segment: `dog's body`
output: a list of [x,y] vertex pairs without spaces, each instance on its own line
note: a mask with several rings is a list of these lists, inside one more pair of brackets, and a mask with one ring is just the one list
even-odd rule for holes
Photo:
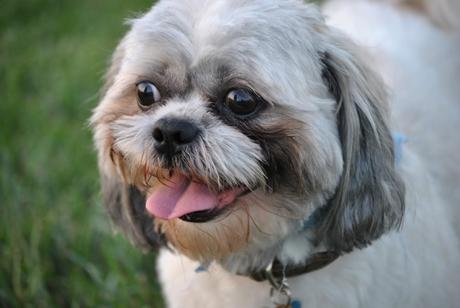
[[[159,219],[155,227],[177,251],[162,249],[158,261],[158,269],[168,307],[273,307],[269,282],[257,282],[247,277],[252,270],[264,268],[275,257],[285,264],[301,264],[316,251],[333,250],[343,255],[325,267],[287,280],[294,299],[304,307],[458,307],[460,303],[459,191],[460,177],[460,139],[456,135],[460,127],[460,72],[459,39],[455,34],[437,28],[426,18],[402,7],[371,1],[337,1],[326,4],[325,13],[330,24],[347,32],[356,42],[369,48],[370,56],[360,55],[346,39],[323,24],[318,12],[296,1],[218,1],[197,5],[202,1],[183,0],[160,3],[154,11],[133,22],[133,29],[118,48],[109,77],[107,94],[93,116],[107,207],[115,221],[124,228],[136,243],[146,247],[158,238],[139,220],[145,201],[137,202],[131,185],[142,191],[138,173],[145,178],[147,169],[162,163],[145,157],[145,148],[151,150],[147,136],[142,138],[142,131],[166,115],[185,116],[214,123],[212,133],[229,141],[220,161],[199,151],[194,154],[212,160],[218,176],[209,168],[203,177],[199,163],[194,161],[186,165],[207,185],[212,186],[216,177],[248,184],[249,192],[232,199],[234,210],[226,216],[200,224],[183,221],[161,211],[154,202],[162,183],[146,184],[147,210]],[[251,89],[282,107],[265,119],[263,110],[257,116],[267,131],[278,122],[295,125],[300,117],[298,134],[281,125],[278,129],[288,139],[294,138],[296,147],[289,143],[280,146],[294,156],[283,156],[285,165],[290,157],[308,180],[299,186],[309,191],[306,195],[293,188],[288,178],[278,178],[280,173],[301,181],[294,169],[277,169],[278,175],[271,175],[270,168],[259,170],[256,162],[268,160],[276,165],[279,153],[254,135],[255,127],[245,128],[235,124],[244,134],[232,130],[203,111],[201,115],[203,95],[198,95],[197,84],[220,78],[227,68],[206,73],[206,68],[217,66],[212,59],[216,56],[229,62],[243,59],[247,69],[240,71],[238,78],[248,78]],[[145,65],[154,70],[158,67],[155,59],[176,58],[176,71],[165,69],[162,73],[181,93],[192,89],[188,95],[172,95],[157,109],[142,114],[125,96],[126,86],[146,75]],[[383,76],[390,89],[391,124],[386,128],[384,84],[362,65],[364,61]],[[315,211],[326,205],[341,209],[320,218],[318,229],[301,227]],[[359,142],[361,161],[354,163],[348,132],[360,134]],[[195,81],[181,91],[178,72],[197,67],[187,78]],[[388,148],[382,144],[391,144],[391,132],[404,134],[408,139]],[[356,106],[360,129],[354,131],[352,112]],[[346,182],[348,171],[352,182],[361,180],[354,192]],[[261,188],[266,178],[275,182],[268,191]],[[148,38],[158,30],[156,23],[164,26],[159,37]],[[182,175],[171,175],[166,181],[184,180]],[[204,272],[196,269],[209,261],[211,265]],[[230,144],[239,139],[239,153]],[[228,47],[225,43],[232,35],[235,42]],[[349,202],[360,202],[350,212]],[[244,53],[231,49],[238,43]],[[389,150],[396,152],[396,166],[393,170],[394,158]],[[404,185],[406,206],[402,217]],[[246,227],[248,232],[242,237],[239,232]],[[238,165],[234,171],[228,160]],[[252,81],[251,73],[261,78]],[[284,37],[289,47],[283,47]],[[234,194],[233,188],[224,193]],[[187,65],[180,66],[185,57]],[[305,123],[311,125],[303,132]]]

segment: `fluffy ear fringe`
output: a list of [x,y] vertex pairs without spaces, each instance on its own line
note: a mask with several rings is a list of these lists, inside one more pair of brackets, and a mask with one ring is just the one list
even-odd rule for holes
[[360,61],[360,57],[356,53],[357,48],[339,35],[333,34],[333,38],[322,55],[323,67],[323,77],[331,93],[337,101],[337,121],[343,152],[344,170],[337,190],[331,202],[329,211],[318,232],[319,238],[335,250],[347,252],[356,247],[363,248],[386,232],[400,226],[404,211],[404,185],[395,167],[392,136],[387,124],[386,95],[383,81]]
[[154,219],[147,214],[145,208],[145,196],[136,187],[123,183],[116,178],[101,175],[103,200],[105,207],[114,225],[126,235],[134,245],[145,251],[156,249],[165,244],[165,238],[157,233],[154,228]]

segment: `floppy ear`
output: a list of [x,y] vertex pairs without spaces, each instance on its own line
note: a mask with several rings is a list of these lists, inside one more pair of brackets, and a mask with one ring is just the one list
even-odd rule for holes
[[[164,237],[156,232],[154,228],[154,219],[148,215],[145,209],[145,195],[139,191],[136,187],[125,182],[122,177],[116,172],[117,166],[117,161],[120,161],[120,157],[114,157],[112,151],[111,140],[110,123],[101,104],[94,111],[91,120],[91,124],[94,131],[94,139],[98,152],[99,167],[101,176],[101,182],[104,205],[115,226],[121,231],[130,239],[132,243],[144,250],[149,250],[153,248],[157,248],[165,243]],[[106,81],[103,91],[106,93],[113,85],[116,76],[119,72],[124,54],[124,41],[122,41],[117,48],[112,58],[111,65],[106,75]]]
[[116,227],[122,231],[131,241],[136,246],[144,250],[149,250],[158,248],[166,243],[164,237],[156,232],[154,228],[154,222],[153,218],[147,215],[145,209],[145,195],[140,192],[136,187],[123,183],[115,177],[110,177],[103,175],[101,176],[102,186],[103,202],[109,215]]
[[332,43],[328,43],[322,55],[323,69],[323,77],[331,93],[337,101],[337,122],[342,148],[344,167],[338,188],[330,204],[328,214],[319,229],[319,235],[330,247],[339,251],[351,251],[354,247],[363,248],[386,232],[400,226],[404,210],[404,185],[395,168],[392,136],[388,126],[387,100],[384,82],[372,71],[361,62],[355,46],[340,36],[333,34]]

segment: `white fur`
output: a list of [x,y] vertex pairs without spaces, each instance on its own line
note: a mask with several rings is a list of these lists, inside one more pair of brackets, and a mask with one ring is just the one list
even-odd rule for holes
[[[427,14],[437,25],[445,27],[452,29],[460,29],[460,21],[459,17],[460,9],[460,2],[457,0],[393,0],[385,0],[385,1],[396,4],[402,4],[408,6],[412,5],[421,13]],[[375,0],[380,1],[382,0]]]
[[[394,128],[408,136],[409,142],[403,146],[403,158],[399,167],[407,186],[405,218],[401,230],[385,235],[368,247],[345,254],[326,268],[287,280],[295,298],[302,302],[302,307],[418,307],[458,307],[460,303],[460,259],[458,238],[453,226],[458,224],[460,195],[458,189],[460,174],[460,139],[457,134],[460,129],[460,59],[458,55],[460,40],[454,35],[437,29],[422,17],[389,5],[364,1],[338,1],[329,4],[325,11],[330,23],[344,30],[359,43],[369,48],[373,56],[371,60],[373,67],[383,75],[391,89]],[[259,283],[224,271],[220,266],[212,264],[207,272],[194,273],[199,264],[185,257],[163,250],[158,261],[158,268],[168,307],[270,307],[268,283]],[[294,238],[292,243],[285,244],[286,252],[298,243]],[[294,251],[292,258],[299,258]]]
[[[155,160],[153,153],[153,141],[151,134],[157,120],[167,116],[171,117],[178,116],[196,121],[199,127],[204,126],[203,122],[207,122],[204,131],[206,135],[200,138],[200,145],[196,151],[190,155],[189,159],[197,170],[203,171],[202,177],[208,176],[216,180],[217,184],[221,186],[223,178],[228,183],[235,185],[242,184],[247,187],[251,187],[258,183],[265,181],[264,174],[259,163],[262,159],[259,146],[250,140],[237,130],[233,128],[214,125],[211,120],[205,121],[201,118],[209,118],[213,117],[206,111],[204,100],[197,97],[185,101],[176,99],[171,101],[166,105],[161,107],[153,113],[122,117],[111,124],[114,138],[114,148],[123,153],[127,162],[138,163],[150,163]],[[245,138],[245,142],[240,141]]]

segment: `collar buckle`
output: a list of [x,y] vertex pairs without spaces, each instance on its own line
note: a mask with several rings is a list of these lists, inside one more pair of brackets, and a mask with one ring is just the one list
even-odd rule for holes
[[272,302],[276,308],[286,308],[290,307],[292,296],[290,288],[287,282],[287,278],[285,276],[283,271],[282,277],[276,277],[273,272],[273,265],[275,261],[274,259],[266,268],[264,272],[265,272],[265,276],[269,282],[271,286],[270,293],[270,298]]

